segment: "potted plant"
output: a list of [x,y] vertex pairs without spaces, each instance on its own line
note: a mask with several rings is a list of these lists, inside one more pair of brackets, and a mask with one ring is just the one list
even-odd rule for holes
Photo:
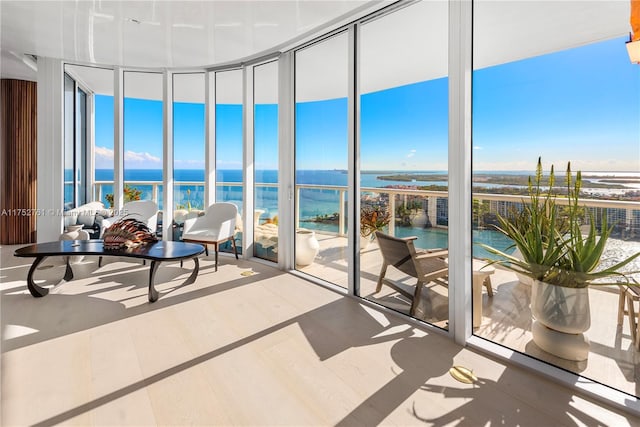
[[[125,183],[123,190],[124,198],[124,203],[132,201],[136,201],[141,199],[142,191],[135,187],[131,187]],[[110,208],[114,207],[114,193],[105,194],[105,198],[108,203]]]
[[361,240],[360,238],[361,249],[367,246],[375,237],[375,231],[383,230],[389,224],[391,217],[389,211],[382,206],[364,205],[361,207],[360,220],[360,232]]
[[622,269],[640,255],[640,252],[606,267],[602,267],[600,261],[613,228],[608,226],[606,216],[603,216],[599,233],[592,213],[580,205],[579,198],[582,183],[581,172],[577,172],[575,180],[568,163],[565,180],[566,204],[558,204],[558,198],[562,196],[556,188],[554,169],[552,165],[547,184],[544,182],[541,159],[538,159],[535,178],[529,178],[528,189],[529,201],[523,201],[524,208],[512,217],[497,216],[499,224],[495,229],[513,241],[513,245],[519,253],[517,257],[484,244],[480,245],[499,259],[491,260],[490,264],[499,264],[512,271],[532,279],[531,308],[535,322],[531,325],[534,342],[543,350],[563,358],[573,360],[585,360],[588,354],[589,344],[583,333],[590,327],[590,315],[588,293],[588,286],[629,283],[627,275]]

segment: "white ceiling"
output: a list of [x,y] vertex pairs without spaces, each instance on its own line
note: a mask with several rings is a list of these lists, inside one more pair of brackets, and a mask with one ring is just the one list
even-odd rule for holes
[[266,51],[317,30],[328,23],[391,1],[371,0],[277,0],[144,1],[21,1],[0,1],[1,26],[2,76],[15,74],[20,64],[9,52],[65,59],[71,62],[136,67],[179,68],[198,67],[237,61]]
[[[163,68],[192,68],[239,61],[244,58],[288,47],[305,38],[393,2],[300,0],[282,1],[155,1],[133,2],[96,0],[92,1],[59,2],[0,1],[1,24],[2,77],[8,77],[18,68],[29,70],[20,60],[23,53],[60,58],[73,62]],[[565,1],[476,0],[474,7],[474,68],[481,68],[629,34],[629,1],[623,0]],[[360,87],[363,93],[441,77],[447,76],[448,2],[443,0],[427,0],[361,26]],[[299,52],[296,96],[299,101],[341,97],[347,94],[346,70],[348,57],[344,40],[336,39],[316,44]],[[77,74],[98,93],[108,93],[113,84],[109,73],[96,72],[87,67],[76,67]],[[224,91],[230,85],[219,85],[219,102],[234,101],[239,97],[237,90]],[[199,82],[190,89],[174,90],[187,100],[201,95]],[[146,79],[140,78],[128,87],[140,91],[140,97],[157,97],[144,88]],[[275,98],[275,92],[264,98]],[[405,68],[397,64],[411,64]]]

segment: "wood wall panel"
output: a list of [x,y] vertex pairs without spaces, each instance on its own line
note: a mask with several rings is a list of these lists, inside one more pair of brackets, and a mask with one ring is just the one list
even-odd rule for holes
[[36,82],[8,79],[2,79],[0,88],[1,168],[1,181],[2,191],[0,199],[1,214],[0,219],[0,244],[23,244],[36,242],[37,186],[37,89]]

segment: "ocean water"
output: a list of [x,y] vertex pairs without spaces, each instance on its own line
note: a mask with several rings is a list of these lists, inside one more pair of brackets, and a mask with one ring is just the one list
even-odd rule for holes
[[[204,209],[204,184],[196,185],[185,183],[194,182],[204,182],[204,170],[196,169],[176,169],[174,173],[174,198],[177,205],[185,206],[190,205],[194,209]],[[300,193],[300,216],[302,220],[314,218],[318,215],[335,213],[339,211],[339,191],[324,189],[302,189]],[[346,172],[341,170],[302,170],[296,172],[296,181],[300,184],[314,185],[347,186],[348,176]],[[258,203],[256,207],[265,211],[262,218],[273,218],[277,213],[277,188],[257,185],[255,192]],[[162,194],[162,170],[146,169],[125,169],[124,174],[125,182],[146,181],[158,181],[158,199],[161,204]],[[361,187],[381,188],[390,185],[403,185],[412,184],[405,181],[390,181],[376,179],[379,175],[398,173],[401,171],[390,171],[383,173],[361,173]],[[242,186],[232,185],[220,185],[217,189],[217,199],[234,202],[242,209]],[[243,175],[241,170],[218,170],[216,179],[220,182],[231,183],[242,183]],[[256,175],[256,183],[273,184],[278,183],[278,170],[257,170]],[[113,169],[95,169],[95,181],[113,181]],[[153,186],[136,184],[135,187],[142,191],[141,199],[152,198]],[[105,184],[102,188],[102,202],[107,204],[105,196],[113,192],[113,185]],[[443,171],[425,171],[424,174],[441,174]],[[446,181],[436,181],[429,184],[446,185]]]

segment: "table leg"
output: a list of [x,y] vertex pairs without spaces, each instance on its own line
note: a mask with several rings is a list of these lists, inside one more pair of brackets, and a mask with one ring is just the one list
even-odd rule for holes
[[[28,289],[32,296],[37,298],[46,296],[49,292],[49,288],[44,288],[36,284],[33,279],[33,276],[38,266],[48,257],[44,256],[36,257],[36,258],[29,270],[27,278],[27,285]],[[73,272],[70,266],[69,261],[69,257],[65,257],[66,261],[65,274],[63,278],[64,281],[69,281],[73,279]]]
[[[150,270],[149,281],[148,300],[152,303],[158,300],[159,294],[155,288],[154,283],[155,274],[161,261],[152,260]],[[185,281],[183,285],[186,285],[194,283],[197,277],[199,270],[199,261],[197,256],[192,258],[194,262],[195,266],[193,271],[189,278]]]
[[195,264],[194,270],[193,271],[189,278],[185,281],[185,285],[194,283],[197,277],[199,270],[199,261],[197,256],[196,256],[192,258]]
[[153,303],[153,302],[157,301],[158,297],[158,293],[154,286],[154,279],[156,271],[160,263],[159,261],[152,260],[151,262],[149,280],[148,298],[149,302]]

